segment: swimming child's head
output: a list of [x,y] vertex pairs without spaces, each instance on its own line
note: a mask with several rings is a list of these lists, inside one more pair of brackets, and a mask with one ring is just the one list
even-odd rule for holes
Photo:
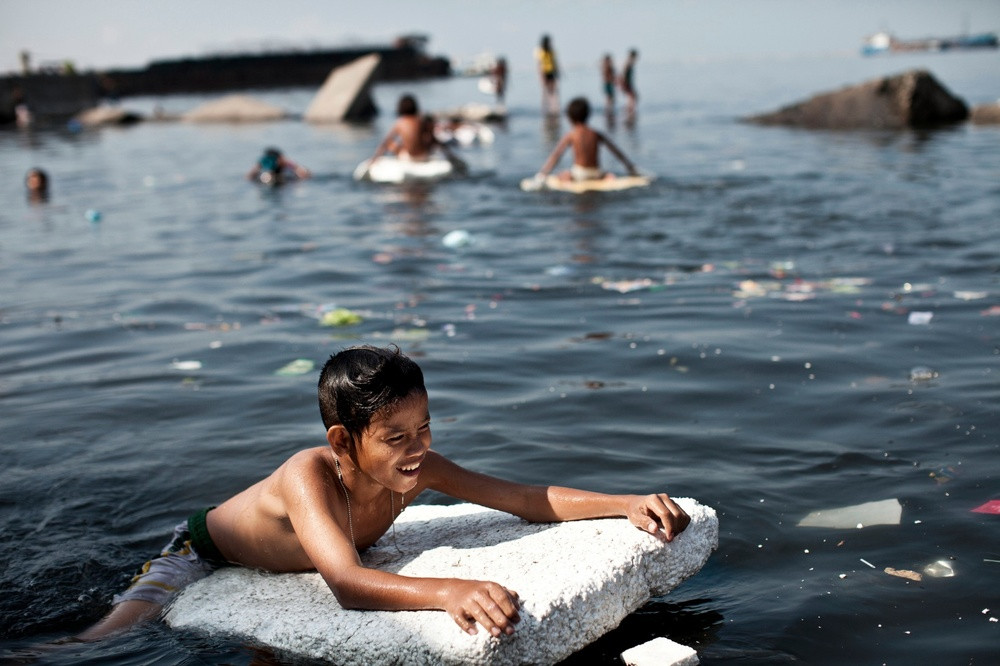
[[320,375],[318,393],[321,416],[326,430],[338,424],[343,426],[355,443],[360,442],[362,433],[367,429],[374,419],[414,394],[426,394],[422,372],[419,366],[396,348],[379,348],[365,345],[346,349],[330,357]]
[[414,96],[409,94],[404,94],[399,99],[397,107],[397,115],[402,116],[416,116],[419,112],[419,108],[416,100]]
[[48,176],[46,172],[39,168],[35,167],[28,170],[25,176],[25,185],[30,195],[36,195],[43,196],[47,194],[48,188]]
[[566,113],[571,122],[576,123],[586,123],[590,114],[590,105],[586,98],[582,97],[577,97],[570,101],[567,106]]

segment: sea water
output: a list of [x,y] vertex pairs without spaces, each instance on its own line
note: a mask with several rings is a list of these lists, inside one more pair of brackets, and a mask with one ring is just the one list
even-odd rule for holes
[[[608,492],[666,492],[715,506],[720,518],[720,547],[699,575],[628,617],[622,625],[569,662],[614,664],[622,650],[661,635],[696,648],[703,663],[988,663],[1000,644],[1000,517],[970,511],[1000,494],[1000,276],[1000,128],[966,125],[930,132],[815,132],[748,125],[738,118],[879,75],[922,66],[972,105],[1000,97],[1000,57],[984,52],[864,60],[854,56],[768,61],[640,64],[636,122],[605,117],[597,66],[567,71],[561,99],[585,93],[595,106],[592,122],[657,180],[647,189],[596,195],[521,192],[517,183],[537,170],[567,124],[543,118],[538,83],[530,72],[515,73],[510,90],[509,117],[492,144],[460,149],[471,177],[419,187],[379,186],[350,177],[390,125],[397,95],[412,91],[427,111],[489,101],[470,79],[378,85],[373,92],[383,113],[372,125],[314,126],[296,120],[237,126],[160,122],[80,132],[63,129],[0,132],[0,277],[0,453],[0,637],[4,657],[30,660],[30,646],[78,631],[101,616],[137,566],[160,548],[178,520],[261,479],[294,451],[324,442],[314,393],[318,369],[329,355],[354,343],[395,344],[423,365],[430,393],[435,449],[472,469],[529,483],[556,483]],[[43,664],[293,663],[237,641],[198,636],[155,625],[120,638],[43,653]],[[798,528],[813,511],[897,499],[903,508],[898,525]],[[243,178],[268,144],[315,172],[313,179],[270,190]],[[49,171],[52,197],[42,205],[27,202],[21,179],[31,165]],[[183,112],[209,97],[124,100],[142,111]],[[313,90],[253,93],[296,114],[307,107]],[[923,573],[920,582],[888,574],[885,568]],[[451,232],[463,232],[464,244],[442,243]]]

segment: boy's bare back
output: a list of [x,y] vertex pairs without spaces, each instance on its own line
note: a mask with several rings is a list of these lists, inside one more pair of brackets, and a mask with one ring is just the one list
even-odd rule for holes
[[[277,572],[313,570],[315,565],[304,550],[289,515],[297,508],[319,502],[327,505],[336,521],[346,523],[346,510],[339,499],[336,489],[337,482],[332,453],[329,447],[317,447],[298,452],[267,477],[231,498],[207,514],[207,525],[215,544],[228,561],[251,567]],[[324,494],[331,499],[323,502]]]
[[579,166],[589,168],[595,168],[599,167],[598,158],[598,150],[603,138],[600,134],[585,124],[575,124],[564,139],[569,141],[573,149],[574,163]]
[[396,120],[390,133],[395,135],[398,139],[397,152],[400,156],[407,156],[412,159],[425,159],[429,154],[432,146],[427,140],[421,120],[418,116],[403,116]]

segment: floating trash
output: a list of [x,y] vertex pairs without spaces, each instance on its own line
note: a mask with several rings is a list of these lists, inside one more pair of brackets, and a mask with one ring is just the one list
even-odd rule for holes
[[890,575],[907,579],[917,582],[922,581],[923,576],[919,573],[911,570],[901,569],[897,569],[890,567],[885,567],[884,572]]
[[659,285],[650,278],[642,278],[644,279],[614,281],[608,280],[604,280],[600,282],[603,289],[607,290],[616,291],[623,294],[642,290],[651,289]]
[[171,363],[171,367],[176,370],[189,371],[202,369],[202,362],[195,360],[175,360]]
[[466,230],[453,230],[445,235],[442,239],[442,244],[447,247],[454,249],[464,247],[470,245],[473,241],[473,237]]
[[334,327],[355,325],[362,322],[363,318],[356,313],[345,308],[336,308],[326,312],[320,317],[320,325]]
[[929,576],[938,578],[955,577],[955,572],[950,562],[942,559],[929,564],[923,569],[923,573]]
[[973,300],[981,300],[988,297],[988,292],[978,291],[955,291],[954,296],[955,298],[968,301]]
[[85,217],[89,222],[94,223],[98,222],[102,219],[102,215],[99,210],[93,209],[88,209],[85,213]]
[[935,379],[939,376],[938,372],[926,366],[916,366],[910,370],[910,377],[911,381],[929,381]]
[[933,313],[924,311],[911,311],[908,316],[908,323],[912,325],[926,325],[930,323],[933,317]]
[[314,367],[314,361],[306,359],[295,359],[273,373],[279,376],[297,376],[306,374],[312,371]]
[[1000,515],[1000,500],[991,500],[971,510],[972,512],[988,514]]
[[890,499],[865,503],[856,505],[812,512],[798,522],[798,527],[808,527],[855,528],[860,529],[867,526],[882,525],[898,525],[901,519],[902,507],[898,499]]

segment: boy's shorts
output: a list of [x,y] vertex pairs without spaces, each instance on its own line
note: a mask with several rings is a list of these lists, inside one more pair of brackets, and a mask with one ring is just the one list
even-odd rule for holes
[[571,178],[575,181],[598,180],[604,178],[604,173],[600,168],[590,167],[585,167],[574,163],[571,167]]
[[158,556],[145,563],[133,578],[130,586],[122,593],[113,598],[113,605],[132,600],[141,600],[164,606],[172,599],[174,595],[188,585],[206,576],[219,567],[227,565],[225,560],[212,541],[206,528],[206,516],[211,507],[198,512],[176,527],[171,541]]

